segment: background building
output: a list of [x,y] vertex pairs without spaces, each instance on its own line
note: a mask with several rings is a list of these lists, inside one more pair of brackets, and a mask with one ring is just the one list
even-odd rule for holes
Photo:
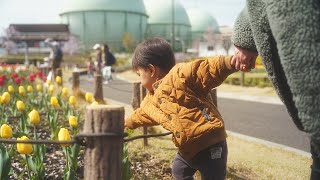
[[175,50],[179,50],[178,51],[186,49],[190,45],[191,39],[191,25],[187,14],[185,9],[179,1],[175,0],[144,0],[147,12],[149,16],[147,30],[147,37],[156,37],[154,36],[162,37],[171,42],[172,36],[172,26],[174,25]]
[[192,41],[197,40],[205,40],[205,35],[206,33],[210,33],[219,34],[220,32],[218,24],[215,18],[213,17],[208,13],[200,9],[196,8],[191,8],[193,9],[188,9],[187,12],[191,25],[192,39]]
[[144,4],[142,0],[65,0],[62,6],[63,8],[60,15],[62,23],[69,25],[70,32],[74,35],[78,37],[86,49],[92,48],[93,44],[99,43],[101,44],[106,43],[115,51],[124,50],[123,39],[127,39],[130,43],[134,44],[141,41],[144,37],[147,24],[147,19],[148,17],[146,13]]

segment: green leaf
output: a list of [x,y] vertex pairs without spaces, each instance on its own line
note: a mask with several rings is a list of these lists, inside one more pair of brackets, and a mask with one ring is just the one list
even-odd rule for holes
[[34,158],[31,156],[27,158],[27,162],[31,170],[35,173],[37,172],[36,165],[35,161],[34,163]]
[[6,149],[3,145],[4,144],[0,144],[0,179],[7,179],[9,178],[9,174],[11,170],[11,158],[8,154],[7,150]]

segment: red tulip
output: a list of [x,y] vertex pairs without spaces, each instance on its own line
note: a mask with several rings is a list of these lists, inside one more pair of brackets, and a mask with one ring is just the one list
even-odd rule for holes
[[5,79],[1,78],[0,79],[0,86],[3,86],[5,83]]
[[18,77],[14,79],[14,81],[18,86],[21,82],[21,81]]

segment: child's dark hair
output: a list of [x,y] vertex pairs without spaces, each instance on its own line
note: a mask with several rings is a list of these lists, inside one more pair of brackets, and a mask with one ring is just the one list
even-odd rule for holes
[[146,40],[142,42],[137,46],[135,50],[134,55],[132,62],[132,66],[134,70],[138,70],[136,69],[140,67],[144,68],[147,68],[149,64],[151,64],[158,67],[162,70],[168,72],[175,64],[175,60],[174,53],[170,45],[165,39],[159,38],[152,38]]

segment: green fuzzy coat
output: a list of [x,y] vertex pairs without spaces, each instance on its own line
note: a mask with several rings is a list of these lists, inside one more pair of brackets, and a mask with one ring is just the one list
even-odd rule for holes
[[284,103],[291,117],[298,128],[310,134],[312,141],[320,151],[320,53],[320,0],[247,0],[246,8],[242,11],[237,20],[234,27],[234,35],[233,40],[235,45],[253,50],[257,50],[263,61],[269,76],[279,96]]

